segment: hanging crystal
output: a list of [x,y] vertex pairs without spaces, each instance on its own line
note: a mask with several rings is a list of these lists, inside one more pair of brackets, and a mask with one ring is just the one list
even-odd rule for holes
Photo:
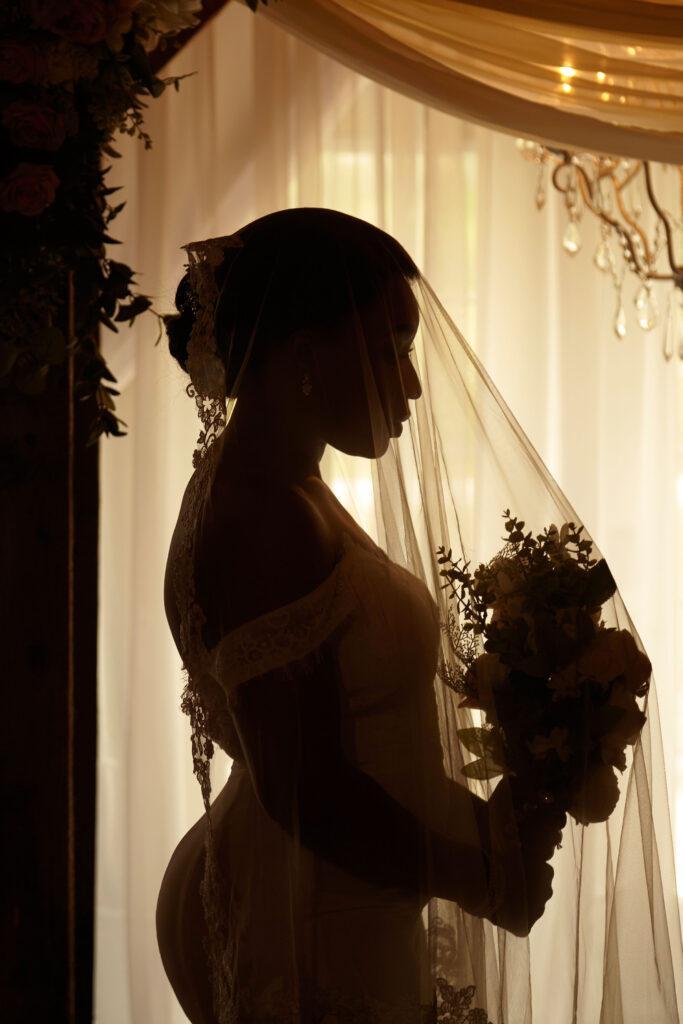
[[615,335],[620,339],[624,338],[626,334],[626,314],[620,300],[613,327]]
[[650,289],[647,285],[642,285],[637,294],[635,300],[635,304],[639,326],[646,331],[650,330],[658,323],[658,314],[656,300]]
[[567,225],[562,241],[562,245],[565,251],[570,255],[574,255],[581,249],[581,238],[578,224],[572,218]]
[[545,178],[545,165],[544,161],[540,161],[535,198],[535,205],[539,211],[543,209],[546,201]]
[[667,321],[665,327],[662,352],[664,357],[667,361],[671,360],[678,345],[680,356],[680,306],[677,293],[673,291],[669,297]]
[[610,250],[605,240],[599,243],[594,255],[594,264],[600,271],[605,272],[610,271]]

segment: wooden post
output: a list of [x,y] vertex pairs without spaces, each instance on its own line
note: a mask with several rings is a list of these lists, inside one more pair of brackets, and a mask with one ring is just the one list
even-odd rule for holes
[[[3,1019],[16,1024],[79,1024],[92,1020],[93,921],[95,833],[97,564],[98,550],[98,446],[85,447],[93,407],[74,398],[74,362],[73,355],[47,393],[34,398],[0,391],[0,544],[2,548],[0,611],[3,675],[0,754],[3,788],[0,802],[3,898],[0,928],[0,1001]],[[73,335],[73,287],[70,282],[70,331]]]

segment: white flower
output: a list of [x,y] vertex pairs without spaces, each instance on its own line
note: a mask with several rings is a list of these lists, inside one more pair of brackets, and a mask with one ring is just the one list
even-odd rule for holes
[[200,12],[202,5],[202,0],[143,0],[137,9],[141,24],[144,28],[143,44],[146,50],[151,50],[155,48],[160,37],[165,35],[174,34],[198,24],[199,20],[196,15]]

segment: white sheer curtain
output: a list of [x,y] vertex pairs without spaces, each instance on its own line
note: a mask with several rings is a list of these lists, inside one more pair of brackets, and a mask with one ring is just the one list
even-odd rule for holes
[[[150,107],[147,123],[155,144],[149,153],[127,139],[111,179],[125,186],[129,206],[118,222],[124,253],[161,311],[170,307],[186,241],[227,232],[272,209],[295,205],[325,205],[363,216],[395,234],[414,255],[604,552],[655,665],[674,813],[676,791],[683,794],[683,766],[677,753],[683,736],[676,686],[683,655],[675,630],[683,621],[683,384],[680,364],[664,364],[657,339],[633,326],[622,343],[610,331],[615,301],[610,285],[592,266],[588,225],[584,250],[572,260],[561,251],[562,222],[556,204],[539,216],[533,205],[535,171],[519,157],[511,138],[469,125],[391,92],[322,56],[240,5],[229,5],[173,62],[172,73],[200,72]],[[178,840],[202,813],[198,789],[191,773],[188,727],[178,708],[181,686],[180,665],[163,617],[162,588],[165,557],[199,426],[185,384],[149,318],[104,340],[106,355],[121,384],[119,408],[130,436],[102,444],[102,467],[96,1015],[98,1024],[178,1024],[184,1020],[164,975],[156,948],[154,911],[163,871]],[[216,759],[216,775],[227,774],[226,762]]]

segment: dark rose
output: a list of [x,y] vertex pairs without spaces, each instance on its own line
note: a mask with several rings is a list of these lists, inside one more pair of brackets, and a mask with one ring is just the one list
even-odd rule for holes
[[0,40],[0,80],[6,81],[16,84],[38,80],[41,76],[42,62],[38,51],[32,46],[12,40]]
[[29,14],[35,26],[47,30],[55,31],[55,25],[64,17],[66,12],[70,10],[70,0],[35,0],[29,0],[28,7]]
[[102,41],[106,37],[108,29],[108,21],[103,0],[39,0],[31,0],[30,5],[31,17],[36,25],[77,43],[91,45]]
[[617,777],[611,765],[596,763],[589,767],[582,783],[575,792],[570,804],[569,811],[580,824],[588,825],[592,823],[604,822],[608,819],[614,810],[619,800],[619,787]]
[[92,79],[97,76],[99,64],[99,58],[95,49],[74,45],[65,39],[57,39],[46,49],[45,58],[45,78],[48,83],[57,84],[71,80],[75,81],[83,78]]
[[0,209],[4,212],[15,212],[28,216],[39,216],[53,201],[60,181],[52,168],[48,165],[21,163],[9,175],[0,181]]
[[65,119],[63,114],[49,106],[35,101],[17,100],[6,107],[2,113],[2,122],[15,146],[40,149],[55,150],[59,148],[65,139],[66,131]]

